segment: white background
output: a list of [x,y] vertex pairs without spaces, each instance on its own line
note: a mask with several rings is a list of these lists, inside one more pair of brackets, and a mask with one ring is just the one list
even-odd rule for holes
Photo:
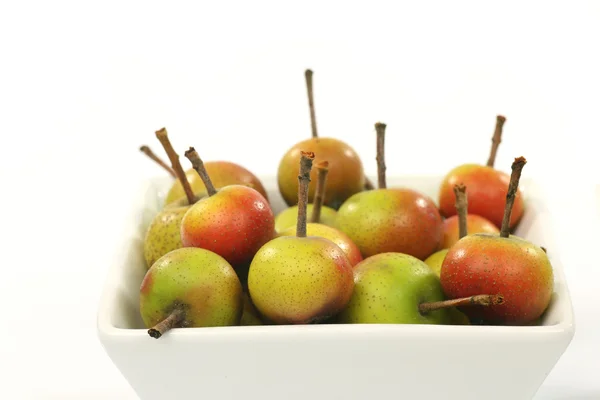
[[552,185],[550,203],[555,213],[558,239],[576,310],[577,333],[573,342],[540,391],[539,399],[600,399],[600,384],[597,380],[599,350],[598,295],[598,200],[599,168],[597,139],[600,132],[600,2],[361,2],[195,2],[56,2],[0,2],[0,176],[3,188],[0,194],[0,294],[1,298],[0,361],[3,399],[133,399],[135,395],[104,353],[94,334],[97,302],[136,181],[161,172],[136,150],[144,142],[159,151],[154,131],[166,125],[176,149],[194,145],[205,159],[229,159],[245,165],[258,174],[274,174],[280,156],[290,145],[310,135],[303,70],[313,68],[318,123],[321,135],[341,138],[359,150],[369,173],[375,173],[373,122],[387,122],[388,173],[443,173],[460,162],[486,162],[496,114],[506,114],[505,134],[497,160],[498,167],[508,170],[513,157],[524,155],[529,161],[523,173]]

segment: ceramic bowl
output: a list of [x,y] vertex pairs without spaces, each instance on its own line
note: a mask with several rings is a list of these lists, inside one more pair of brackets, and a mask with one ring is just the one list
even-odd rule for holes
[[[308,400],[325,399],[443,399],[506,400],[531,399],[568,346],[574,334],[572,306],[556,244],[551,215],[544,201],[546,195],[538,184],[523,178],[521,185],[525,195],[527,208],[516,234],[546,247],[555,271],[555,295],[539,326],[459,326],[380,324],[229,327],[174,329],[158,340],[149,337],[139,314],[139,287],[146,270],[142,250],[145,229],[160,208],[171,179],[152,179],[142,184],[136,203],[131,205],[130,226],[126,232],[114,233],[122,236],[122,246],[115,254],[98,311],[98,335],[107,353],[141,399],[172,400],[197,398],[206,399]],[[405,185],[424,192],[435,200],[442,176],[390,176],[387,187]],[[262,177],[275,213],[285,208],[274,177]]]

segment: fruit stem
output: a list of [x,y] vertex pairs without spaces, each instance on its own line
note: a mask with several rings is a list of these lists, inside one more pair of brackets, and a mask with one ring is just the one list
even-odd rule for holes
[[203,182],[207,190],[208,195],[211,196],[217,193],[217,191],[214,186],[199,155],[194,148],[195,147],[190,147],[184,154],[190,161],[193,167],[199,175]]
[[321,210],[324,200],[328,170],[328,161],[323,161],[317,164],[318,173],[318,177],[313,203],[313,207],[311,219],[311,222],[315,223],[319,223],[320,221]]
[[459,239],[460,239],[467,235],[467,218],[468,202],[466,192],[466,187],[462,184],[458,184],[454,186],[454,191],[456,200],[455,205],[457,211],[459,227]]
[[170,142],[166,128],[163,127],[159,130],[155,132],[156,136],[162,145],[168,156],[170,160],[171,165],[183,187],[189,204],[193,204],[196,199],[191,187],[188,181],[184,171],[179,161],[179,157],[173,148]]
[[498,115],[496,119],[496,125],[494,134],[492,138],[492,145],[490,154],[487,163],[487,167],[494,167],[497,151],[501,141],[503,126],[506,120],[505,116]]
[[518,189],[519,182],[522,170],[527,161],[524,157],[519,157],[514,159],[512,166],[512,171],[507,193],[504,213],[501,227],[500,236],[503,237],[508,238],[510,233],[510,222],[513,206]]
[[313,82],[312,80],[313,72],[310,68],[305,71],[305,77],[308,97],[310,114],[312,135],[313,138],[318,138],[318,134],[317,129],[315,112],[314,105]]
[[307,221],[308,186],[311,180],[310,175],[315,154],[312,152],[306,152],[302,151],[301,154],[300,166],[298,178],[299,182],[298,191],[298,210],[296,236],[299,237],[306,237]]
[[364,189],[368,191],[368,190],[372,190],[376,188],[375,187],[372,181],[366,176],[365,175],[365,180]]
[[184,310],[180,307],[177,307],[162,321],[157,324],[153,327],[148,330],[148,334],[152,337],[157,339],[161,337],[165,333],[169,330],[173,328],[178,327],[180,323],[184,320],[185,316]]
[[474,296],[436,302],[423,303],[419,304],[418,308],[420,313],[423,314],[433,311],[446,308],[475,305],[487,306],[503,304],[504,300],[502,295],[476,295]]
[[146,145],[143,145],[138,149],[142,152],[147,156],[158,164],[164,169],[171,175],[175,178],[177,178],[177,176],[174,170],[169,166],[161,159]]
[[386,169],[384,153],[385,151],[385,136],[386,124],[379,122],[378,121],[375,125],[377,136],[377,153],[376,157],[378,169],[378,186],[381,190],[386,188]]

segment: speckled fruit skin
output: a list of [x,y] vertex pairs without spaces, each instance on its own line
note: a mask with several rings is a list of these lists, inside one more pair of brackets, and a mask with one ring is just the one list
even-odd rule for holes
[[405,188],[390,188],[365,191],[354,195],[343,204],[338,211],[336,222],[336,227],[348,235],[358,247],[365,258],[379,253],[396,252],[408,254],[423,260],[437,250],[441,240],[443,231],[443,224],[442,219],[436,206],[430,198],[416,191]]
[[354,268],[354,279],[355,287],[349,304],[336,320],[341,323],[381,323],[404,324],[445,324],[450,323],[450,315],[447,309],[437,310],[424,315],[419,312],[418,305],[422,302],[443,301],[445,298],[438,278],[424,262],[407,254],[395,253],[383,253],[365,259]]
[[[262,183],[253,173],[241,166],[232,162],[224,161],[207,161],[204,165],[211,180],[214,186],[218,189],[225,186],[238,184],[250,186],[262,194],[264,198],[268,201],[268,195]],[[186,171],[186,176],[191,186],[194,193],[198,195],[203,195],[207,194],[205,186],[197,172],[192,167]],[[165,205],[185,197],[185,193],[182,185],[179,180],[176,180],[171,187],[166,196],[165,201]]]
[[347,304],[352,294],[354,284],[351,264],[344,252],[336,245],[327,239],[319,237],[300,237],[284,236],[276,238],[261,248],[254,258],[250,266],[248,278],[248,289],[253,303],[261,315],[270,323],[281,324],[303,324],[322,321],[339,313]]
[[[506,196],[510,180],[510,175],[490,167],[474,164],[466,164],[457,167],[450,171],[444,178],[440,187],[439,196],[439,205],[441,214],[447,218],[457,214],[455,203],[455,196],[453,188],[456,184],[465,184],[468,198],[468,213],[479,215],[487,219],[500,228],[502,222],[506,200]],[[514,228],[523,215],[524,209],[523,195],[519,188],[516,196],[511,215],[510,227]]]
[[[467,214],[467,231],[469,234],[476,233],[486,233],[499,234],[500,231],[498,227],[490,221],[485,218],[475,214]],[[458,216],[454,215],[444,220],[443,236],[440,249],[445,249],[449,248],[459,240],[459,231]]]
[[182,304],[185,308],[185,319],[183,326],[190,327],[230,326],[239,324],[243,307],[242,286],[234,270],[225,259],[207,250],[194,248],[182,248],[173,251],[158,259],[147,272],[142,282],[140,290],[140,310],[142,318],[146,327],[150,328],[166,318],[175,306]]
[[181,222],[186,212],[190,209],[190,205],[168,208],[159,212],[148,227],[144,241],[144,257],[148,269],[154,264],[154,262],[164,255],[173,250],[183,247],[180,234],[181,226]]
[[441,267],[443,263],[443,261],[448,252],[448,249],[443,249],[434,253],[430,256],[424,261],[432,270],[439,278],[440,275]]
[[[347,256],[352,266],[354,266],[363,260],[363,258],[358,247],[346,234],[335,228],[318,223],[307,223],[307,236],[315,236],[322,237],[331,241],[340,247]],[[292,227],[287,230],[280,233],[279,236],[296,236],[296,227]]]
[[[279,213],[275,218],[275,228],[276,232],[283,232],[291,227],[295,227],[297,223],[298,205],[287,208]],[[320,219],[319,223],[330,226],[335,226],[335,222],[337,214],[337,211],[327,206],[322,206],[321,209]],[[307,204],[307,217],[308,221],[311,221],[313,208],[313,204]]]
[[[298,167],[302,151],[315,153],[314,165],[324,160],[329,163],[329,171],[327,177],[327,186],[323,204],[336,210],[348,197],[363,190],[365,182],[363,164],[355,150],[342,141],[332,138],[312,138],[298,143],[288,150],[282,158],[278,168],[278,182],[279,190],[285,202],[290,206],[298,204]],[[311,181],[309,185],[309,199],[313,199],[316,187],[318,171],[316,167],[311,170]]]
[[504,303],[496,306],[482,307],[465,307],[461,310],[473,321],[480,321],[490,324],[525,325],[539,318],[549,304],[553,291],[554,279],[552,266],[545,252],[539,247],[527,241],[515,237],[503,238],[497,235],[480,233],[466,236],[460,240],[448,251],[441,268],[440,280],[445,294],[450,298],[458,298],[481,294],[501,294],[504,298]]
[[197,247],[207,249],[220,255],[236,268],[248,264],[258,249],[274,237],[274,215],[270,206],[264,197],[254,189],[240,185],[231,185],[220,189],[217,193],[212,196],[201,199],[192,206],[184,216],[181,223],[181,239],[184,247]]

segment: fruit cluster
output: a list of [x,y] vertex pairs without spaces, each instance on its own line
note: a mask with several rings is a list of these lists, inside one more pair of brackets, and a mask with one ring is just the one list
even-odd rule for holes
[[341,140],[319,137],[315,118],[311,70],[305,71],[313,138],[297,143],[281,158],[278,170],[279,192],[289,207],[275,216],[266,191],[258,177],[238,164],[222,161],[204,162],[192,146],[184,154],[193,167],[185,172],[164,128],[155,133],[170,160],[171,167],[145,146],[140,149],[177,178],[167,194],[164,208],[155,216],[145,235],[144,254],[148,269],[140,288],[140,311],[150,336],[158,338],[171,328],[271,324],[354,323],[423,324],[480,324],[535,325],[549,305],[554,288],[553,269],[544,248],[511,234],[520,222],[526,205],[518,183],[526,160],[520,156],[513,161],[511,176],[493,167],[505,120],[498,115],[489,159],[486,165],[466,164],[449,171],[440,186],[438,204],[424,194],[407,187],[386,187],[385,142],[386,124],[375,123],[378,173],[377,188],[365,177],[362,163],[356,152]]

